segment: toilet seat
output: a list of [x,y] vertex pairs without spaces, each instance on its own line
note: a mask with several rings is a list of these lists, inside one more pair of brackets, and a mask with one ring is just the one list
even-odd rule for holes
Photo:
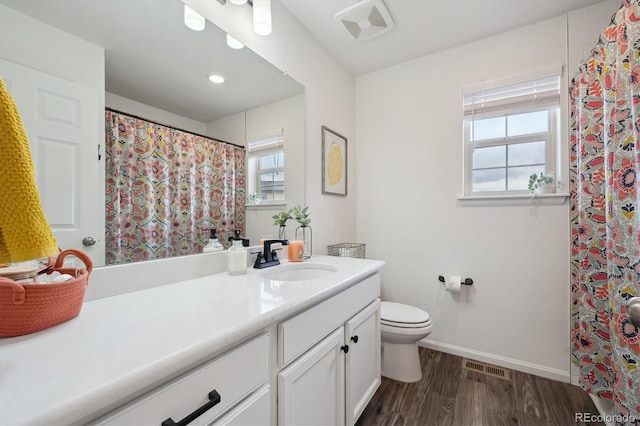
[[423,328],[430,327],[432,324],[429,314],[421,309],[412,306],[399,303],[382,301],[381,304],[381,324],[392,327],[405,328]]
[[391,321],[381,320],[381,325],[397,328],[426,328],[431,326],[431,321],[426,322],[422,323],[409,324],[396,322]]

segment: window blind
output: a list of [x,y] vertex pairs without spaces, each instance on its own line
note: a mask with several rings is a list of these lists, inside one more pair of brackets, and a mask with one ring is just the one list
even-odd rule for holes
[[560,99],[560,75],[541,78],[535,80],[491,88],[477,90],[463,94],[464,116],[487,115],[498,112],[502,112],[507,108],[513,110],[549,107],[558,106]]
[[280,148],[283,142],[283,134],[277,134],[275,135],[261,138],[252,140],[248,142],[247,146],[247,150],[251,152],[252,151],[265,150],[267,149]]

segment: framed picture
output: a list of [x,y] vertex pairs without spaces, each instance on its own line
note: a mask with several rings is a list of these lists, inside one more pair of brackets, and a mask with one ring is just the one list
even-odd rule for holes
[[347,139],[339,134],[322,125],[322,193],[338,195],[343,196],[347,196]]

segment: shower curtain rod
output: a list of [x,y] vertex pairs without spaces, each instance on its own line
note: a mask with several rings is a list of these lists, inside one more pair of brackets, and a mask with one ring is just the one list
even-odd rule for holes
[[105,107],[105,110],[128,116],[137,119],[146,121],[154,124],[163,126],[171,129],[176,130],[187,133],[197,136],[209,139],[218,142],[230,145],[240,148],[245,149],[245,146],[243,146],[222,140],[214,138],[210,136],[204,135],[187,130],[179,128],[162,123],[142,117],[108,107]]

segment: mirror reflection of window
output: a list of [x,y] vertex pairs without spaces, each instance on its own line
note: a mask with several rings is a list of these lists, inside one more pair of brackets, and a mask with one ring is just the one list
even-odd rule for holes
[[249,140],[247,144],[247,164],[248,184],[247,191],[249,198],[247,201],[249,205],[272,204],[282,204],[285,200],[285,196],[284,141],[283,133],[279,133],[268,136]]

